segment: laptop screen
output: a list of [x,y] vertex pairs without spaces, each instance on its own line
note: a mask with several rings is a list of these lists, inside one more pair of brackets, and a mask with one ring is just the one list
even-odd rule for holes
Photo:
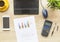
[[38,14],[39,12],[39,0],[14,0],[14,14]]

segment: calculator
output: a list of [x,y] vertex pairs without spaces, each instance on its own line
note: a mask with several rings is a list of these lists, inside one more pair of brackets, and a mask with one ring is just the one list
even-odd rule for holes
[[45,20],[42,31],[41,35],[42,33],[42,37],[43,36],[47,37],[50,31],[52,25],[52,21],[46,20]]

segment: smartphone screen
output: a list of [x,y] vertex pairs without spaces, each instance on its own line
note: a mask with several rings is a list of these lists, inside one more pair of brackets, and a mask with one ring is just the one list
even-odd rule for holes
[[47,37],[50,31],[52,24],[52,22],[48,20],[45,20],[42,32],[42,35]]
[[3,17],[3,27],[4,29],[8,29],[9,27],[9,17]]

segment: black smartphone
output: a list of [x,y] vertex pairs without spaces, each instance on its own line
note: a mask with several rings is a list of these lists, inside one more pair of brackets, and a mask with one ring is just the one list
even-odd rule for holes
[[42,37],[43,36],[47,37],[50,31],[52,25],[52,21],[46,20],[45,20],[42,31],[41,35],[42,33]]
[[3,30],[10,30],[9,19],[10,16],[3,16]]

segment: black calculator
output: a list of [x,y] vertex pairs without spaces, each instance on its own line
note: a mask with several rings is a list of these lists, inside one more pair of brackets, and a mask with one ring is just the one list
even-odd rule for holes
[[43,36],[47,37],[50,31],[52,25],[52,21],[46,20],[45,20],[42,31],[41,35],[42,33],[42,37]]

